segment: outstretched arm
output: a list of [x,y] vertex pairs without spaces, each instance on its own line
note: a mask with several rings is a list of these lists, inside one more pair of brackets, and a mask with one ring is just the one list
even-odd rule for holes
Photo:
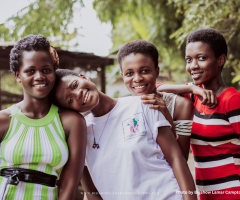
[[201,88],[193,84],[185,85],[176,85],[164,84],[160,86],[157,89],[158,92],[166,92],[178,94],[182,94],[191,93],[195,95],[201,100],[203,105],[211,106],[208,108],[211,109],[212,109],[216,107],[217,105],[217,98],[215,94],[214,94],[212,90],[209,90]]
[[78,184],[81,178],[84,166],[87,137],[87,133],[85,121],[82,115],[76,112],[69,111],[65,111],[60,113],[59,112],[62,123],[65,132],[67,137],[67,142],[69,150],[69,159],[64,167],[60,176],[59,187],[59,200],[74,199],[77,191]]
[[[180,187],[181,191],[187,191],[187,194],[183,193],[183,196],[184,200],[197,200],[197,196],[194,193],[196,189],[195,188],[194,182],[191,174],[186,161],[182,155],[181,151],[174,137],[170,128],[170,127],[165,126],[163,127],[159,127],[158,130],[158,135],[156,140],[157,142],[161,148],[166,159],[172,168],[176,178]],[[190,190],[194,194],[188,194]]]
[[[102,199],[97,190],[93,182],[87,167],[85,165],[83,173],[81,180],[81,183],[83,187],[84,193],[85,191],[86,196],[84,196],[84,200],[102,200]],[[87,195],[87,199],[86,197]]]

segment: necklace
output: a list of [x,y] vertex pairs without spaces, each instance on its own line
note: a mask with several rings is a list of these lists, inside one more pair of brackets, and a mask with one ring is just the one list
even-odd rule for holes
[[100,143],[100,140],[105,128],[109,118],[111,110],[109,113],[106,121],[103,129],[99,138],[98,142],[96,144],[95,136],[94,135],[93,122],[92,124],[92,128],[93,132],[94,140],[92,147],[93,148],[95,149],[96,147],[97,149],[100,148],[99,141]]
[[[201,115],[205,115],[205,114],[204,110],[205,106],[203,108],[203,112],[199,114]],[[223,85],[221,85],[219,89],[218,89],[216,93],[219,92]]]

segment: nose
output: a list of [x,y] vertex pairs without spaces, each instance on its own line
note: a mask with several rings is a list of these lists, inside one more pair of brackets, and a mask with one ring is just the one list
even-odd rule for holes
[[34,78],[36,79],[34,80],[42,80],[46,77],[44,75],[41,71],[37,71],[35,74]]
[[190,64],[190,68],[191,70],[196,69],[199,67],[198,64],[197,60],[193,59],[193,60]]
[[143,76],[142,78],[141,74],[137,73],[134,74],[134,79],[132,79],[136,82],[139,82],[143,80]]
[[80,89],[81,90],[76,90],[74,91],[74,95],[77,100],[79,100],[82,96],[83,91]]

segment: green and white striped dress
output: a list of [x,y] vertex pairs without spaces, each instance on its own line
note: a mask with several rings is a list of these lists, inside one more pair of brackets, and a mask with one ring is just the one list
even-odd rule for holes
[[[11,112],[11,120],[9,129],[0,147],[0,169],[9,168],[21,168],[35,170],[59,177],[61,171],[68,159],[68,148],[65,139],[65,135],[58,113],[58,109],[56,106],[52,105],[48,114],[44,118],[36,120],[26,117],[16,105],[14,105],[8,108]],[[17,186],[8,184],[4,197],[4,199],[13,200],[53,200],[57,199],[57,187],[50,187],[38,184],[21,182]],[[4,187],[7,179],[1,176],[0,177],[0,197],[2,198]]]

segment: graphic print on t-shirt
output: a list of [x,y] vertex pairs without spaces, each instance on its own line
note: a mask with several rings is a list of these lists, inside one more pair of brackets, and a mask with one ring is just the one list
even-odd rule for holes
[[132,115],[133,116],[123,121],[122,126],[123,124],[124,140],[127,140],[135,137],[140,136],[146,135],[146,129],[143,118],[142,112],[140,113],[139,113]]

